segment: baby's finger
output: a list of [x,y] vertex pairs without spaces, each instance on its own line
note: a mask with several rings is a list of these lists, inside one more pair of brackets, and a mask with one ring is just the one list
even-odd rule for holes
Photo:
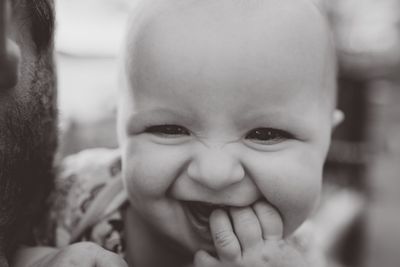
[[283,235],[283,223],[280,215],[276,209],[264,201],[258,201],[253,207],[256,214],[260,222],[262,231],[262,235],[265,240],[270,239],[282,239]]
[[255,213],[249,206],[245,208],[231,208],[230,211],[235,231],[240,243],[242,250],[246,250],[262,243],[263,239],[262,238],[262,232],[260,224]]
[[210,227],[212,236],[219,258],[230,261],[234,261],[241,256],[241,251],[239,242],[233,231],[233,229],[227,213],[222,210],[216,210],[211,214],[210,219]]
[[218,262],[219,261],[206,252],[202,250],[201,250],[197,252],[194,257],[194,266],[197,267],[210,267],[217,266]]

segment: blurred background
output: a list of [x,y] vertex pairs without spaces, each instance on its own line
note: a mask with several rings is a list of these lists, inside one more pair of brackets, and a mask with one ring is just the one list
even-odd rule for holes
[[[400,55],[400,0],[314,0],[325,11],[331,25],[336,45],[339,65],[339,108],[345,112],[346,119],[335,132],[325,171],[324,192],[321,206],[313,218],[312,230],[319,234],[319,245],[343,266],[381,267],[400,267],[400,261]],[[57,27],[56,44],[59,86],[60,123],[61,129],[59,158],[93,147],[117,147],[115,128],[118,52],[122,42],[129,11],[135,4],[135,0],[57,0]]]

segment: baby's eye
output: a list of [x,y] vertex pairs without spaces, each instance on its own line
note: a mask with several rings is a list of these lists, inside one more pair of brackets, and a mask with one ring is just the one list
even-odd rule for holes
[[288,139],[292,139],[293,135],[285,131],[277,129],[271,128],[257,128],[252,130],[246,134],[245,138],[250,140],[256,143],[267,145],[271,145],[279,143],[284,141]]
[[146,128],[144,132],[165,137],[172,137],[187,136],[191,134],[189,130],[186,128],[182,126],[176,125],[153,125],[155,126],[150,126]]

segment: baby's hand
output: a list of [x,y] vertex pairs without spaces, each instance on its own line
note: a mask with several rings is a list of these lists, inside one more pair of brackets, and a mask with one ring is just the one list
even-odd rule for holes
[[272,207],[264,202],[258,202],[252,208],[248,207],[244,208],[232,208],[230,211],[232,225],[226,212],[222,210],[218,210],[213,212],[210,219],[210,224],[211,232],[216,250],[218,255],[218,259],[203,251],[196,252],[194,263],[195,267],[303,267],[308,266],[300,253],[282,238],[283,232],[283,227],[281,218],[278,212]]
[[12,266],[17,267],[69,267],[73,266],[78,267],[128,267],[124,260],[119,256],[102,248],[94,243],[86,242],[80,242],[61,249],[56,249],[39,247],[35,248],[27,248],[17,253],[17,258]]

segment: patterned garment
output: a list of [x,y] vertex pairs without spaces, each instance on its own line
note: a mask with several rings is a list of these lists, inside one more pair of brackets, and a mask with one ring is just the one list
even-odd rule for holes
[[97,221],[92,222],[88,227],[79,233],[76,232],[83,219],[88,218],[87,214],[94,201],[105,188],[110,186],[111,182],[117,182],[121,180],[121,166],[119,152],[118,150],[101,149],[91,149],[65,158],[59,169],[58,178],[55,185],[55,189],[50,198],[50,210],[48,214],[47,220],[43,227],[37,231],[36,236],[39,244],[48,245],[58,247],[63,247],[71,243],[82,241],[92,241],[111,251],[123,256],[124,254],[122,211],[126,205],[125,197],[118,201],[115,197],[102,201],[109,204],[107,207],[103,206],[104,211],[108,209],[106,213],[102,213],[96,217]]
[[[106,249],[116,253],[124,257],[124,235],[123,212],[127,205],[127,197],[122,189],[120,156],[118,150],[104,149],[90,149],[65,158],[60,167],[55,189],[50,198],[50,208],[46,221],[41,228],[36,231],[37,244],[58,247],[63,247],[75,242],[84,241],[94,242]],[[290,240],[307,259],[313,263],[309,266],[327,267],[340,266],[332,262],[327,263],[323,252],[318,244],[315,233],[321,233],[321,229],[310,220],[302,226]],[[335,213],[338,208],[334,207]]]

